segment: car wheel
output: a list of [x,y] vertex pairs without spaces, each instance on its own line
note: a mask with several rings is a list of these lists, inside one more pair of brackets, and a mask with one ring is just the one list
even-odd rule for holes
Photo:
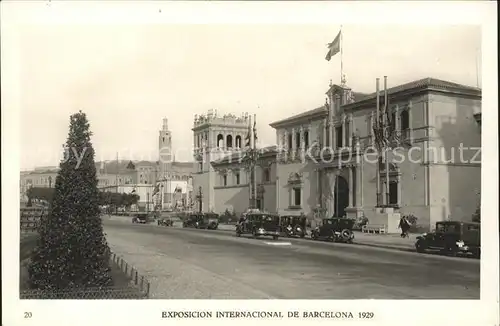
[[422,241],[420,240],[415,244],[416,250],[419,253],[424,253],[426,249],[425,243]]
[[311,239],[313,240],[317,240],[318,238],[316,232],[312,232],[311,235]]

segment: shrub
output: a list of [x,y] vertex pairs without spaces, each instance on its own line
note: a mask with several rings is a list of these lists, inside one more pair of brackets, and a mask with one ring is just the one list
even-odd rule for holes
[[46,290],[79,288],[105,286],[112,285],[112,281],[108,257],[109,249],[103,230],[99,207],[99,192],[97,186],[96,168],[94,161],[94,151],[90,140],[91,134],[88,121],[85,114],[80,111],[70,117],[69,133],[66,144],[66,157],[60,164],[60,169],[55,182],[54,195],[50,212],[41,222],[39,243],[32,256],[32,260],[29,267],[30,287],[37,289]]

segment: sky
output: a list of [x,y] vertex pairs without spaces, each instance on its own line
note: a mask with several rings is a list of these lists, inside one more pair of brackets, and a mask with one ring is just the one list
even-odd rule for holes
[[[36,166],[58,166],[62,144],[66,141],[70,115],[80,110],[87,114],[93,134],[92,140],[97,160],[113,160],[118,152],[120,159],[157,159],[158,135],[164,117],[168,118],[173,137],[173,151],[182,149],[185,154],[175,159],[182,161],[192,160],[188,150],[193,144],[192,126],[194,115],[206,113],[210,109],[216,109],[220,114],[248,112],[256,114],[260,146],[274,144],[276,135],[269,123],[323,105],[330,78],[335,84],[340,81],[340,53],[326,62],[327,45],[339,33],[340,25],[309,24],[253,25],[163,25],[71,24],[63,25],[33,24],[19,27],[17,43],[20,98],[20,119],[23,131],[20,137],[21,169],[30,169]],[[409,25],[359,25],[343,24],[342,62],[348,85],[356,92],[375,92],[375,78],[388,75],[388,87],[425,77],[432,77],[475,86],[481,69],[481,27],[471,25],[415,26]]]

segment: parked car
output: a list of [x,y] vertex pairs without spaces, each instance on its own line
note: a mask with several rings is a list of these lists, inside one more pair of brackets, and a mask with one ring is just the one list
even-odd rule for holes
[[148,220],[148,214],[146,213],[137,213],[134,217],[133,216],[132,223],[135,223],[146,224]]
[[436,222],[436,227],[434,231],[418,236],[415,245],[417,252],[422,253],[429,251],[439,251],[442,253],[454,256],[459,255],[472,255],[480,258],[480,238],[480,223],[453,221],[442,221],[440,222]]
[[219,224],[219,215],[214,213],[193,213],[188,215],[186,219],[183,222],[183,227],[189,227],[201,229],[217,229]]
[[275,241],[279,238],[281,229],[280,226],[280,219],[278,215],[271,214],[258,211],[253,211],[249,213],[244,215],[236,227],[236,236],[239,237],[243,234],[251,234],[255,237],[264,236],[271,236]]
[[354,238],[354,234],[352,230],[356,220],[345,218],[326,218],[322,220],[322,224],[311,231],[311,238],[314,240],[325,240],[335,242],[353,243]]
[[307,220],[305,216],[280,216],[280,223],[281,229],[285,236],[290,237],[299,237],[304,238],[307,234],[306,230],[307,224]]
[[160,218],[157,220],[158,226],[173,226],[173,220],[169,218]]

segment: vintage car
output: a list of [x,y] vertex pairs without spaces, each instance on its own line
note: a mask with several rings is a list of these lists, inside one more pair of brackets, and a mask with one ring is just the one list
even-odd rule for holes
[[472,255],[480,258],[480,224],[471,222],[449,221],[442,221],[440,222],[436,222],[436,227],[433,232],[425,233],[420,236],[418,236],[415,245],[417,252],[422,253],[429,251],[439,251],[442,253],[454,256],[459,255]]
[[250,234],[255,237],[264,236],[271,236],[275,241],[279,238],[281,229],[280,226],[280,219],[278,215],[276,215],[258,211],[251,211],[243,216],[240,220],[236,227],[236,236],[239,237],[243,234]]
[[148,214],[146,213],[138,213],[133,217],[132,222],[133,223],[146,224],[148,220]]
[[173,220],[170,218],[160,218],[157,220],[158,226],[173,226]]
[[218,228],[219,218],[218,214],[212,213],[192,213],[187,216],[183,223],[183,227],[187,228],[189,227],[201,229],[211,229],[213,230]]
[[280,216],[280,222],[281,230],[285,236],[290,237],[299,237],[304,238],[307,234],[306,230],[307,224],[307,220],[305,216]]
[[202,224],[206,225],[206,228],[211,230],[215,230],[218,228],[219,222],[219,215],[214,213],[207,213],[203,214],[204,223]]
[[326,218],[322,220],[322,224],[311,231],[311,238],[314,240],[324,240],[336,242],[353,243],[354,235],[352,231],[353,225],[354,227],[355,220],[346,218]]

